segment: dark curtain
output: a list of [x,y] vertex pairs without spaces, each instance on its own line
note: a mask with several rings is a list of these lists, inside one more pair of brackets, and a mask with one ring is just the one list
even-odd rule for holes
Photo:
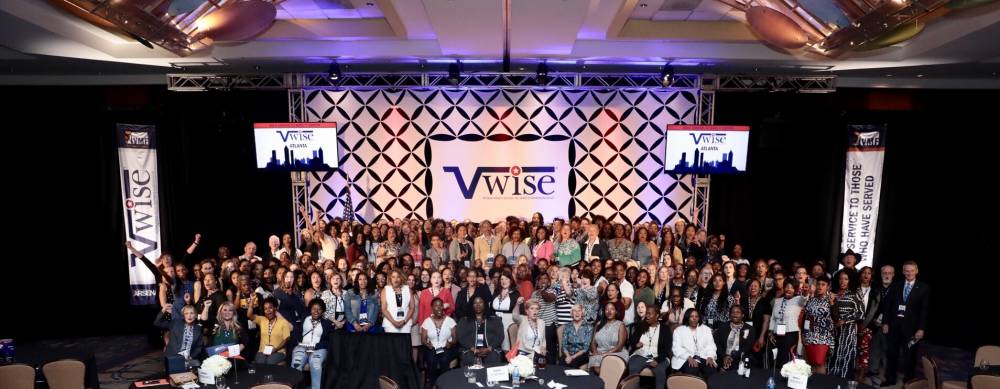
[[968,348],[1000,342],[1000,336],[972,313],[981,310],[972,290],[979,290],[998,274],[997,262],[988,256],[986,233],[991,230],[996,198],[990,183],[995,167],[993,129],[997,128],[995,110],[1000,92],[984,90],[894,90],[841,88],[835,94],[748,93],[721,93],[717,96],[715,124],[747,124],[752,127],[747,174],[712,176],[709,221],[710,231],[727,235],[727,244],[743,243],[746,258],[776,258],[787,265],[796,260],[810,263],[821,257],[833,267],[839,250],[847,124],[888,124],[888,130],[875,257],[876,265],[892,264],[901,278],[901,264],[910,259],[919,263],[919,278],[931,284],[931,318],[926,335],[931,342]]
[[6,204],[12,240],[7,244],[14,249],[1,266],[13,292],[1,297],[5,307],[13,307],[10,316],[23,320],[0,320],[0,337],[15,337],[20,340],[146,332],[151,326],[156,307],[129,305],[128,273],[125,254],[115,123],[153,124],[157,129],[163,247],[178,257],[198,232],[204,237],[195,259],[215,255],[217,246],[226,245],[238,256],[246,240],[253,240],[263,249],[267,236],[292,230],[290,183],[288,174],[257,171],[255,167],[252,123],[256,121],[287,121],[287,92],[168,92],[163,85],[147,86],[79,87],[1,86],[5,97],[3,105],[9,160],[18,160],[16,153],[31,152],[32,168],[8,169]]

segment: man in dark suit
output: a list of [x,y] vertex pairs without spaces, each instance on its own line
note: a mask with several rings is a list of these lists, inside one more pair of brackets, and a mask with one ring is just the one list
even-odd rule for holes
[[[743,322],[744,316],[744,312],[741,305],[733,305],[730,309],[730,323],[721,325],[714,333],[714,337],[717,349],[720,371],[737,369],[744,357],[752,355],[752,348],[757,336],[755,329],[751,326]],[[735,337],[731,346],[730,341],[731,335]],[[738,333],[732,333],[735,329]],[[735,347],[735,351],[730,349]]]
[[156,318],[153,324],[158,328],[169,331],[170,336],[169,341],[164,350],[165,367],[168,374],[184,371],[187,364],[198,367],[203,349],[202,336],[202,327],[195,321],[197,316],[193,305],[184,306],[181,311],[183,317],[174,317],[169,319],[165,316],[173,310],[172,304],[166,304]]
[[610,259],[610,252],[605,241],[599,240],[599,226],[595,225],[588,226],[588,234],[586,240],[580,244],[582,260],[586,261],[590,261],[590,258],[595,256],[600,258],[601,262]]
[[893,284],[884,299],[882,306],[883,321],[882,332],[886,335],[888,346],[886,380],[881,387],[895,385],[897,377],[897,368],[900,358],[900,349],[904,348],[902,357],[904,382],[912,378],[916,354],[915,344],[923,339],[929,313],[930,287],[925,283],[917,280],[918,266],[914,261],[908,261],[903,264],[902,270],[904,279]]

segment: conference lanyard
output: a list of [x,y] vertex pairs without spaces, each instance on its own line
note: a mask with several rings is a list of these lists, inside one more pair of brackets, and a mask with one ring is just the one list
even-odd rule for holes
[[270,320],[269,319],[268,330],[268,345],[272,345],[272,337],[271,339],[273,329],[277,318],[274,319]]
[[403,317],[403,310],[402,306],[403,302],[403,298],[401,292],[397,292],[396,294],[395,292],[395,299],[397,306],[397,317]]
[[538,335],[537,324],[537,320],[528,327],[533,331],[533,335],[532,350],[537,345],[538,341]]

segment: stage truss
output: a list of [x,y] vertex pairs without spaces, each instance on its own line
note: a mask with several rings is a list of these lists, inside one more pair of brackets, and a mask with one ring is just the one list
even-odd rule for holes
[[[452,80],[447,73],[345,73],[335,80],[323,73],[269,74],[168,74],[168,91],[240,90],[288,90],[289,122],[300,122],[305,120],[305,89],[346,89],[507,88],[553,88],[601,90],[616,89],[700,88],[697,118],[700,124],[714,124],[715,92],[722,91],[779,91],[805,93],[828,93],[836,90],[836,76],[699,75],[695,74],[674,74],[664,86],[663,75],[656,73],[609,74],[605,73],[552,73],[541,79],[534,73],[485,73],[463,74]],[[298,210],[300,205],[305,206],[310,217],[315,220],[317,216],[308,201],[308,174],[292,172],[293,214],[296,241],[301,240],[301,231],[309,223]],[[707,228],[710,197],[710,176],[691,176],[691,184],[695,189],[695,203],[690,216],[701,228]]]

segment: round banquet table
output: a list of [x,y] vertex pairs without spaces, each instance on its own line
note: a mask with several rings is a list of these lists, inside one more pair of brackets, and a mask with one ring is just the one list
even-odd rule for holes
[[[553,381],[557,383],[567,385],[567,389],[602,389],[605,383],[599,378],[591,374],[586,376],[573,377],[565,375],[566,367],[548,365],[543,369],[536,369],[535,376],[545,381],[545,385],[540,385],[536,379],[528,379],[519,386],[524,389],[548,389],[548,383]],[[482,388],[475,384],[470,384],[464,374],[465,368],[458,367],[443,373],[436,382],[438,388],[444,388],[451,389],[456,388],[479,389],[486,389],[486,368],[476,370],[476,382],[482,384]],[[506,389],[511,387],[510,380],[499,382],[493,389]]]
[[[710,389],[760,389],[766,387],[767,380],[772,371],[765,369],[752,369],[749,379],[741,376],[737,375],[736,371],[729,371],[717,373],[708,379],[708,385]],[[808,389],[837,389],[839,384],[841,389],[848,389],[848,380],[842,378],[818,374],[814,374],[808,378]],[[787,379],[781,376],[779,372],[775,372],[775,389],[787,389]],[[857,386],[860,389],[876,389],[871,386],[859,382]]]
[[[238,376],[238,383],[235,383],[234,375],[231,370],[226,376],[226,382],[229,389],[248,389],[254,386],[267,383],[281,383],[290,385],[293,388],[297,388],[303,380],[303,373],[295,369],[285,366],[254,364],[255,374],[248,374],[246,365],[242,361],[239,365]],[[150,377],[146,377],[141,380],[153,380],[165,378],[165,374],[161,373]],[[170,389],[170,386],[156,386],[149,389]],[[216,385],[201,385],[202,388],[216,388]],[[135,382],[131,382],[129,389],[136,389]],[[270,382],[265,379],[268,374],[272,376]]]

